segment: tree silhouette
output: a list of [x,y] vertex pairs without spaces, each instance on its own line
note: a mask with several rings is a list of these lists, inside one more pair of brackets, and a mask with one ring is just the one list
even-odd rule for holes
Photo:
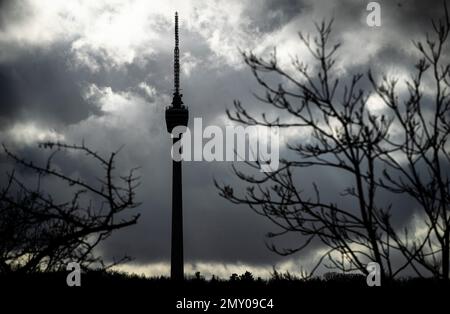
[[373,76],[369,76],[376,92],[393,114],[396,131],[398,135],[384,143],[384,147],[377,148],[386,167],[381,185],[394,192],[410,195],[422,208],[422,226],[425,236],[418,241],[411,240],[407,235],[403,237],[398,237],[388,219],[383,220],[385,230],[390,233],[397,246],[409,259],[413,259],[438,278],[449,279],[450,253],[450,151],[449,146],[450,124],[450,63],[444,53],[449,50],[448,40],[450,29],[450,21],[447,7],[444,1],[444,17],[432,22],[432,34],[427,34],[425,42],[418,41],[414,43],[421,56],[416,66],[417,73],[407,81],[408,97],[402,102],[398,92],[397,81],[384,78],[381,83],[377,83]]
[[[246,162],[249,167],[245,172],[233,166],[234,171],[238,178],[249,184],[246,193],[238,196],[230,185],[215,182],[221,196],[236,204],[246,204],[257,213],[266,217],[278,227],[280,231],[268,233],[270,239],[290,233],[301,234],[299,246],[294,248],[280,248],[272,244],[268,247],[280,255],[294,254],[318,242],[326,248],[311,271],[309,276],[327,259],[327,266],[344,271],[358,270],[366,274],[366,263],[373,261],[379,263],[382,276],[393,278],[410,265],[420,276],[419,264],[435,274],[448,278],[449,228],[450,221],[448,211],[450,182],[448,178],[449,164],[448,138],[449,126],[449,67],[441,57],[449,31],[448,14],[445,7],[446,19],[433,24],[437,42],[427,37],[426,49],[420,42],[416,44],[423,56],[417,67],[419,74],[409,84],[410,98],[401,107],[395,91],[395,82],[385,79],[381,86],[370,72],[368,76],[375,91],[361,89],[363,74],[353,74],[348,82],[342,82],[334,68],[340,43],[332,44],[330,38],[333,21],[316,24],[317,36],[313,37],[300,33],[300,39],[314,59],[314,64],[305,64],[295,57],[289,70],[280,66],[275,50],[268,59],[244,51],[243,57],[259,84],[266,92],[264,96],[256,95],[257,99],[276,108],[279,116],[272,118],[263,112],[260,117],[250,113],[236,100],[233,111],[226,110],[230,119],[246,125],[275,126],[301,131],[309,131],[310,138],[302,143],[288,144],[288,149],[299,157],[291,160],[282,159],[278,170],[270,173],[250,172],[261,168],[259,162]],[[410,238],[406,227],[406,236],[393,227],[392,214],[401,212],[402,208],[391,209],[390,204],[380,200],[380,191],[407,193],[420,203],[427,217],[425,236]],[[305,193],[307,182],[300,180],[303,168],[324,168],[351,179],[352,184],[340,191],[340,197],[334,200],[325,199],[321,194],[324,187],[312,182],[312,193]],[[435,79],[435,110],[424,112],[422,108],[422,78],[429,68]],[[368,109],[368,101],[373,94],[378,94],[388,106],[388,110],[377,116]],[[392,131],[402,128],[402,136],[399,141],[391,138]],[[279,77],[279,84],[273,84],[267,74]],[[401,257],[393,263],[393,253],[400,253]],[[441,254],[442,258],[436,258],[436,254]],[[399,162],[403,157],[407,162]]]
[[[282,255],[292,254],[305,248],[317,238],[328,248],[320,260],[327,256],[335,267],[345,270],[359,270],[365,272],[366,259],[374,260],[383,265],[389,258],[383,250],[379,231],[374,223],[380,209],[375,206],[376,182],[372,179],[366,179],[365,174],[374,177],[374,160],[378,157],[374,147],[386,137],[390,124],[387,119],[370,114],[367,108],[368,95],[358,87],[363,74],[354,74],[349,83],[342,84],[332,71],[336,61],[334,57],[341,44],[330,45],[330,36],[333,21],[316,24],[318,35],[311,40],[309,36],[300,33],[300,38],[314,58],[317,63],[317,70],[310,71],[307,65],[296,59],[292,62],[297,75],[279,67],[275,50],[268,61],[251,53],[244,53],[245,62],[249,65],[259,84],[266,89],[266,96],[257,98],[294,117],[295,122],[285,122],[279,117],[270,121],[264,114],[260,120],[248,114],[239,101],[235,101],[235,112],[227,111],[229,119],[250,125],[276,126],[284,128],[305,128],[309,130],[312,138],[308,144],[288,145],[290,149],[300,156],[301,160],[281,160],[279,170],[259,176],[247,175],[235,168],[235,172],[239,178],[257,186],[248,188],[246,196],[242,197],[231,193],[226,193],[227,187],[221,187],[221,195],[236,203],[245,203],[258,213],[267,217],[283,230],[281,232],[267,234],[271,238],[290,232],[298,232],[303,235],[304,241],[297,248],[279,249],[272,245],[271,249]],[[355,199],[357,205],[351,209],[341,206],[336,202],[322,201],[319,185],[314,184],[315,197],[304,196],[295,178],[296,170],[305,167],[327,167],[350,174],[354,181],[354,185],[345,189],[344,194]],[[284,82],[274,87],[261,76],[265,71],[279,75]],[[337,97],[338,88],[343,89],[343,94]],[[251,164],[258,169],[259,164]],[[334,258],[337,251],[339,258]],[[359,248],[350,247],[357,244]]]
[[[138,215],[126,218],[122,213],[138,205],[135,200],[135,190],[139,183],[133,168],[127,176],[116,177],[115,164],[116,152],[105,158],[84,145],[69,145],[58,143],[42,143],[41,148],[49,148],[52,152],[45,166],[39,166],[16,155],[3,146],[6,155],[26,171],[36,174],[38,185],[32,188],[14,172],[9,174],[7,183],[0,193],[0,273],[19,272],[52,271],[65,269],[67,262],[78,262],[83,268],[94,264],[98,267],[106,267],[101,259],[92,252],[96,246],[110,235],[112,231],[137,223]],[[93,184],[67,175],[51,162],[56,156],[68,151],[85,155],[101,166],[104,171],[104,178],[98,178],[98,184]],[[58,181],[60,186],[66,185],[73,193],[68,200],[59,200],[59,195],[43,190],[40,182],[47,177]]]

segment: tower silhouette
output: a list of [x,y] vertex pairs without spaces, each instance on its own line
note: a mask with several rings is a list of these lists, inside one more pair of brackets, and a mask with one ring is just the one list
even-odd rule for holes
[[[183,241],[183,225],[182,202],[182,162],[173,160],[172,165],[172,224],[171,247],[171,279],[180,281],[184,279]],[[188,110],[182,101],[182,94],[180,94],[180,82],[179,45],[178,22],[178,15],[176,11],[175,16],[175,37],[174,60],[174,90],[172,104],[166,108],[165,115],[167,130],[170,134],[174,128],[178,126],[187,126],[188,118]],[[181,134],[177,137],[173,137],[173,145],[181,139]]]

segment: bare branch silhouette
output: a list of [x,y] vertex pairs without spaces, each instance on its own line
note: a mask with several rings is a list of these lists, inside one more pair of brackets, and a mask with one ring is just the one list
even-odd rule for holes
[[[94,248],[115,230],[135,224],[140,216],[124,217],[123,213],[139,205],[135,200],[135,190],[139,184],[139,178],[135,174],[136,169],[132,169],[127,176],[115,177],[115,160],[117,152],[112,153],[107,159],[83,145],[72,145],[48,142],[39,145],[52,151],[45,166],[41,166],[20,157],[3,145],[6,155],[21,167],[36,174],[38,185],[32,188],[14,172],[10,173],[8,183],[1,191],[0,196],[0,258],[0,272],[26,272],[59,270],[65,267],[67,262],[78,262],[83,267],[88,267],[94,264],[98,267],[107,267],[100,258],[94,255]],[[68,175],[53,165],[54,155],[69,152],[83,153],[100,165],[104,171],[104,177],[98,179],[98,185]],[[57,201],[58,196],[44,190],[41,186],[41,180],[49,176],[74,191],[69,200]]]
[[[227,112],[230,119],[248,125],[276,126],[286,128],[305,128],[310,131],[311,139],[308,144],[290,144],[288,148],[300,156],[300,160],[281,160],[281,166],[277,171],[265,174],[258,178],[248,175],[234,168],[235,172],[239,178],[252,184],[244,197],[229,193],[231,187],[217,185],[221,191],[221,195],[235,203],[246,203],[257,213],[267,217],[282,230],[277,233],[268,233],[269,239],[291,232],[297,232],[303,235],[304,242],[296,248],[279,249],[272,244],[271,250],[283,255],[292,254],[305,248],[318,239],[327,249],[325,255],[334,266],[344,271],[359,270],[366,273],[365,266],[368,260],[376,261],[381,265],[383,274],[388,271],[390,261],[389,252],[380,238],[388,236],[380,230],[376,223],[382,210],[375,205],[375,195],[378,187],[375,180],[375,163],[378,153],[375,148],[387,135],[391,121],[383,116],[374,116],[367,109],[368,96],[359,86],[363,74],[354,74],[348,83],[341,83],[332,70],[336,62],[335,56],[341,44],[330,44],[332,21],[316,24],[317,36],[312,39],[308,36],[300,33],[300,38],[309,50],[316,62],[316,71],[310,71],[307,65],[296,58],[293,62],[295,74],[281,68],[278,63],[275,51],[269,60],[258,57],[252,53],[243,53],[244,59],[251,69],[259,84],[266,89],[266,96],[258,99],[296,118],[284,123],[282,117],[269,120],[264,113],[260,119],[249,114],[239,102],[235,102],[235,112]],[[295,177],[297,170],[306,167],[328,167],[351,175],[355,184],[342,191],[344,196],[354,198],[357,205],[352,208],[341,207],[338,203],[323,200],[318,186],[313,182],[314,196],[307,196],[300,190],[298,182]],[[275,87],[266,82],[261,74],[265,72],[278,74],[285,83]],[[343,90],[342,97],[337,96],[338,88]],[[259,168],[258,164],[252,163],[252,167]]]
[[[233,111],[227,110],[228,118],[244,125],[276,126],[309,133],[309,138],[286,146],[299,157],[291,160],[281,159],[279,170],[269,173],[261,173],[259,162],[246,162],[250,169],[245,172],[233,166],[234,171],[238,178],[250,185],[243,195],[234,193],[232,186],[215,181],[220,195],[235,204],[246,204],[258,214],[268,218],[279,230],[266,235],[272,239],[290,233],[298,233],[300,244],[293,248],[280,248],[273,244],[267,246],[280,255],[289,255],[301,251],[315,243],[321,243],[323,248],[317,262],[328,261],[325,266],[346,272],[357,270],[366,274],[366,264],[371,261],[378,262],[383,278],[394,278],[409,266],[421,277],[424,269],[439,278],[449,278],[449,241],[450,237],[449,198],[449,164],[450,160],[448,138],[450,130],[449,77],[450,65],[444,61],[442,55],[450,29],[448,13],[445,5],[445,18],[432,24],[436,40],[427,35],[426,45],[420,42],[415,44],[423,56],[416,67],[418,74],[408,83],[409,97],[401,106],[396,91],[396,80],[385,79],[379,84],[370,71],[368,76],[374,90],[366,91],[360,87],[364,74],[355,74],[346,82],[341,82],[334,68],[340,43],[332,44],[330,37],[333,21],[316,24],[317,35],[313,37],[300,33],[300,39],[314,59],[314,64],[306,64],[297,58],[292,61],[292,68],[284,69],[279,63],[275,49],[269,58],[261,58],[250,52],[243,52],[244,59],[259,84],[265,91],[265,96],[255,95],[258,100],[273,107],[279,115],[271,118],[265,113],[258,116],[247,111],[239,101],[235,101]],[[380,197],[380,193],[406,193],[419,203],[426,215],[420,237],[410,226],[400,231],[392,224],[392,216],[405,209],[394,208]],[[342,189],[339,197],[332,201],[322,197],[323,186],[300,179],[304,168],[324,168],[351,179],[351,185]],[[423,77],[431,72],[434,78],[433,109],[429,111],[423,99]],[[382,114],[375,115],[368,107],[368,99],[377,94],[388,107]],[[280,83],[276,85],[266,78],[268,74],[279,78]],[[312,185],[312,193],[304,192],[308,185]],[[392,137],[398,129],[402,135]]]
[[371,74],[369,76],[376,92],[393,113],[395,127],[398,134],[395,138],[388,140],[384,148],[378,148],[386,168],[381,185],[396,193],[409,194],[422,208],[424,241],[412,241],[406,242],[405,237],[394,236],[394,229],[386,220],[385,229],[392,234],[397,245],[408,258],[413,259],[438,278],[449,280],[450,250],[450,148],[448,140],[450,133],[450,63],[442,53],[449,50],[448,39],[450,31],[450,21],[447,7],[444,1],[444,17],[432,22],[432,35],[427,34],[425,42],[418,41],[414,44],[422,56],[416,65],[416,74],[407,81],[408,97],[402,102],[396,85],[397,81],[386,78],[378,84]]

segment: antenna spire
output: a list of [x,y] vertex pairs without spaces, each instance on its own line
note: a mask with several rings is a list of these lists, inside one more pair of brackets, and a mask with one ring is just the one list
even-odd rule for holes
[[180,85],[179,75],[180,70],[179,57],[179,44],[178,23],[178,14],[179,13],[175,12],[175,38],[174,59],[174,93],[175,95],[179,95]]

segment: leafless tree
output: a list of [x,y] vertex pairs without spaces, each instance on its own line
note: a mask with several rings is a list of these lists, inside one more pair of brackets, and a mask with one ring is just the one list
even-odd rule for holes
[[[379,153],[375,148],[385,139],[389,131],[390,120],[383,116],[376,116],[370,113],[367,107],[368,94],[359,88],[363,74],[354,74],[348,82],[342,83],[333,71],[336,61],[335,56],[340,44],[330,44],[332,22],[316,24],[318,35],[313,38],[300,33],[300,38],[314,58],[315,64],[306,65],[297,58],[293,60],[293,69],[286,70],[279,66],[275,51],[269,59],[260,58],[252,53],[243,53],[245,61],[252,71],[257,81],[266,91],[265,97],[257,96],[260,101],[271,105],[280,111],[280,116],[270,119],[264,113],[260,119],[248,113],[237,100],[234,112],[227,112],[230,119],[248,125],[277,126],[281,128],[305,129],[310,131],[310,139],[302,143],[288,144],[288,148],[300,157],[295,160],[282,160],[278,170],[260,175],[248,175],[234,167],[235,172],[239,178],[251,184],[245,195],[236,195],[230,186],[217,184],[222,196],[235,203],[248,204],[254,211],[268,218],[280,228],[279,232],[269,233],[268,237],[275,237],[291,232],[299,232],[304,240],[298,248],[279,249],[272,244],[271,249],[282,255],[292,254],[305,248],[317,239],[327,248],[320,261],[327,257],[333,267],[346,271],[358,270],[365,273],[368,260],[380,263],[382,275],[394,276],[395,272],[392,268],[389,248],[385,243],[389,234],[378,227],[377,221],[383,211],[375,202],[378,186],[376,180],[376,163]],[[322,188],[313,182],[314,196],[309,196],[302,191],[308,183],[298,181],[299,170],[306,167],[329,168],[352,177],[353,184],[342,191],[341,196],[354,199],[354,206],[343,205],[340,201],[324,200],[320,192]],[[272,85],[263,77],[266,72],[278,75],[282,82],[277,86]],[[249,163],[251,167],[259,170],[259,163]]]
[[[51,271],[64,269],[67,262],[78,262],[83,267],[106,267],[102,260],[94,254],[94,248],[115,230],[135,224],[139,215],[125,217],[126,211],[139,205],[135,200],[135,190],[140,182],[133,169],[125,176],[118,176],[115,167],[116,152],[105,158],[83,145],[68,145],[60,143],[43,143],[41,147],[50,149],[52,152],[45,165],[41,166],[20,157],[3,146],[7,157],[16,162],[18,167],[35,175],[38,183],[34,186],[18,175],[19,171],[10,173],[6,184],[0,192],[0,273],[19,272]],[[82,179],[69,176],[52,162],[57,154],[70,153],[84,155],[97,163],[104,171],[104,178],[98,178],[98,183],[91,183]],[[41,187],[41,182],[47,178],[58,184],[63,192],[65,185],[72,193],[68,200],[58,200],[62,198],[53,191],[47,191]]]
[[[342,83],[333,69],[340,44],[330,45],[331,22],[316,25],[318,35],[312,39],[307,35],[299,35],[316,62],[308,65],[294,58],[291,69],[285,69],[279,65],[275,51],[268,59],[258,57],[252,53],[243,53],[244,59],[259,84],[266,92],[264,97],[256,95],[259,100],[276,108],[280,116],[269,118],[266,113],[259,117],[250,113],[236,100],[234,111],[227,111],[230,119],[246,125],[275,126],[297,130],[309,130],[310,137],[301,139],[299,144],[288,144],[288,149],[299,156],[290,160],[282,159],[280,169],[270,173],[246,173],[233,166],[238,178],[250,184],[244,195],[236,195],[230,185],[216,183],[222,196],[236,204],[247,204],[257,213],[266,217],[279,227],[279,231],[267,235],[271,238],[294,232],[301,235],[299,247],[279,250],[273,243],[270,248],[279,254],[286,255],[301,251],[318,240],[326,248],[311,273],[326,259],[331,262],[331,266],[344,271],[358,270],[366,274],[365,264],[370,261],[378,262],[384,277],[393,278],[410,266],[421,277],[424,270],[439,278],[449,279],[450,236],[449,193],[450,186],[449,171],[450,154],[448,140],[450,129],[450,62],[445,54],[450,26],[447,7],[444,2],[445,18],[432,23],[434,36],[427,35],[425,43],[415,43],[422,57],[416,66],[417,74],[407,83],[409,95],[402,104],[396,86],[397,80],[384,77],[380,82],[368,71],[373,90],[365,91],[360,88],[364,75],[354,74],[347,83]],[[306,183],[300,180],[303,168],[328,168],[339,174],[352,178],[352,184],[344,189],[335,201],[323,200],[321,186],[313,183],[313,193],[305,193]],[[397,207],[393,210],[390,204],[378,197],[382,189],[384,193],[401,193],[409,196],[420,205],[423,214],[420,229],[406,225],[402,230],[393,225],[392,215],[406,209]],[[383,114],[374,115],[368,108],[368,99],[377,94],[387,106]],[[281,83],[277,85],[271,84],[266,74],[276,75]],[[260,169],[260,162],[247,162],[255,171]],[[344,197],[354,199],[350,206],[343,201]],[[394,251],[397,258],[393,263]]]
[[385,220],[384,228],[390,233],[397,246],[409,259],[413,259],[438,278],[449,279],[450,250],[450,145],[449,141],[450,127],[450,61],[444,53],[449,51],[448,39],[450,30],[450,21],[447,7],[444,1],[444,17],[438,20],[432,21],[433,31],[427,35],[424,42],[414,42],[421,56],[416,66],[417,71],[407,83],[408,95],[403,102],[397,87],[398,80],[385,78],[379,83],[370,75],[375,91],[391,111],[396,119],[392,122],[397,135],[378,149],[386,166],[383,179],[379,184],[394,192],[410,195],[420,206],[423,221],[418,230],[424,234],[420,238],[396,235],[394,227],[389,223],[389,219]]

